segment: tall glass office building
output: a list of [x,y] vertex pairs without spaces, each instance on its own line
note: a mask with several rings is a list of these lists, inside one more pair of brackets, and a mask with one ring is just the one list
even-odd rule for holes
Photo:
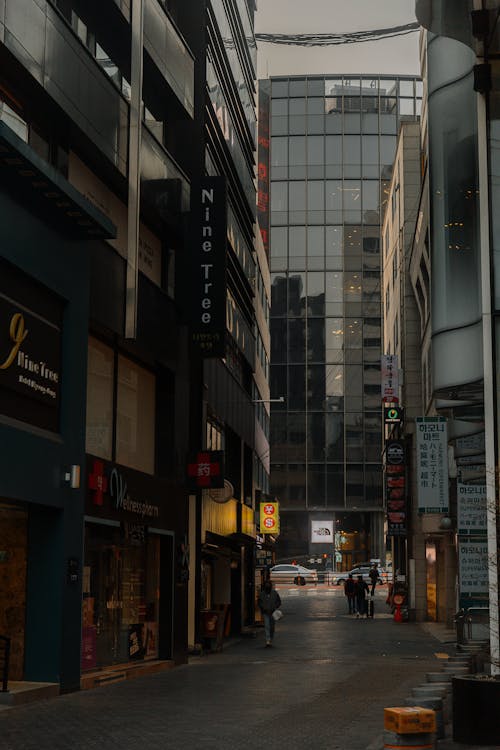
[[271,343],[271,398],[285,397],[283,403],[272,403],[271,434],[271,492],[281,501],[281,557],[307,555],[319,546],[310,547],[310,519],[334,519],[337,530],[343,530],[342,562],[337,549],[337,564],[345,566],[370,556],[383,557],[383,500],[381,462],[382,436],[380,380],[381,334],[380,226],[383,219],[400,121],[420,115],[421,81],[413,77],[318,76],[310,77],[274,78],[261,82],[261,95],[269,101],[269,238],[272,278]]

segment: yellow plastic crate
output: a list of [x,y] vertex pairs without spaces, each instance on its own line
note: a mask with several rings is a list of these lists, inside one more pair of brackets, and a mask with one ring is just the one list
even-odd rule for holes
[[411,734],[430,733],[436,731],[436,719],[434,710],[416,706],[414,707],[393,707],[384,709],[384,729],[400,734]]

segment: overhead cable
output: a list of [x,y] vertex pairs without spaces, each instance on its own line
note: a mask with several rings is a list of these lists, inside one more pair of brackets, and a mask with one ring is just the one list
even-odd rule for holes
[[255,38],[259,41],[274,44],[302,46],[308,47],[319,46],[328,46],[366,42],[371,42],[408,34],[413,33],[420,28],[419,23],[413,22],[408,24],[380,29],[376,29],[354,32],[348,32],[321,34],[288,34],[266,33],[256,33]]

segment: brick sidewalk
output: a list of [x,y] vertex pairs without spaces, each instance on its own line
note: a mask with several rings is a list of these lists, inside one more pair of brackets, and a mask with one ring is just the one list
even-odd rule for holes
[[219,654],[191,658],[189,664],[167,672],[0,712],[0,750],[130,750],[144,747],[148,750],[234,750],[254,750],[256,745],[267,744],[275,750],[364,750],[383,733],[383,707],[401,704],[413,686],[424,680],[425,672],[436,668],[435,652],[444,650],[442,644],[413,623],[396,624],[386,611],[384,592],[380,592],[376,608],[378,616],[373,621],[348,617],[344,597],[318,592],[314,595],[282,595],[284,618],[277,625],[274,648],[266,649],[261,628],[254,639],[244,638]]

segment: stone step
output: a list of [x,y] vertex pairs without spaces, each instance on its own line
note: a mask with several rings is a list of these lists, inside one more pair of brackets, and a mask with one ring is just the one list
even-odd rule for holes
[[430,683],[449,682],[451,683],[452,678],[452,674],[443,672],[427,672],[426,675],[426,681]]
[[140,662],[117,665],[92,672],[84,673],[81,677],[80,684],[81,690],[91,689],[97,687],[152,674],[168,669],[172,669],[175,663],[171,660],[155,660],[148,662]]
[[8,681],[8,692],[0,692],[0,706],[16,706],[44,699],[52,698],[58,696],[60,692],[60,687],[58,683],[22,681]]

